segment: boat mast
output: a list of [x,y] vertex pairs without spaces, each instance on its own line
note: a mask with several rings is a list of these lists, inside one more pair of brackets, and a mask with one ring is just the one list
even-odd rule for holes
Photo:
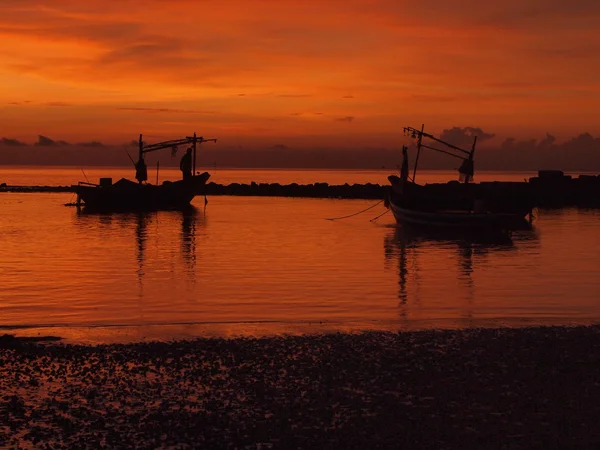
[[144,152],[143,147],[142,133],[139,136],[139,157],[137,163],[134,164],[136,171],[136,178],[140,184],[147,180],[147,168],[144,161],[143,156]]
[[195,175],[196,173],[196,159],[197,141],[197,137],[195,132],[194,131],[193,138],[193,168],[192,175]]
[[139,154],[138,161],[142,160],[143,158],[143,145],[142,134],[140,134],[139,137]]
[[[422,127],[420,133],[418,133],[417,153],[415,161],[415,164],[413,172],[413,183],[415,183],[416,172],[418,164],[421,146],[422,144],[422,140],[424,128],[424,124],[422,124]],[[414,137],[414,133],[413,131],[413,135]]]

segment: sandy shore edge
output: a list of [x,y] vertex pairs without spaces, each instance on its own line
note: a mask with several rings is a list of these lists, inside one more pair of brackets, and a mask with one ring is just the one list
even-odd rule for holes
[[333,333],[319,335],[228,339],[216,338],[181,341],[85,346],[17,339],[0,341],[0,447],[71,448],[480,448],[598,448],[600,438],[600,326],[446,330],[442,331]]

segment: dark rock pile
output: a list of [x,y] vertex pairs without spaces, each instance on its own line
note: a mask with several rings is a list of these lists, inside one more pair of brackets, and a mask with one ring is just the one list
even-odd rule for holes
[[358,184],[330,185],[327,183],[318,183],[302,185],[295,183],[284,185],[277,183],[256,183],[244,184],[234,183],[227,185],[222,185],[210,182],[205,186],[205,193],[209,195],[266,196],[289,197],[330,198],[363,199],[380,199],[384,198],[387,187],[376,184]]

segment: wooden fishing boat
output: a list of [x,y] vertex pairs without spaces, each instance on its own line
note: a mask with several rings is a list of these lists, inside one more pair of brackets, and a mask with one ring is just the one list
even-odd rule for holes
[[[209,141],[216,142],[216,139],[205,139],[195,134],[191,137],[148,145],[144,144],[140,134],[139,143],[139,157],[137,162],[132,162],[136,170],[136,182],[123,178],[113,184],[111,178],[101,178],[99,184],[87,182],[80,182],[72,187],[77,195],[77,205],[84,206],[86,210],[120,211],[178,209],[189,205],[195,196],[203,193],[203,189],[210,176],[209,172],[196,173],[196,150],[198,144]],[[168,181],[158,184],[158,164],[157,168],[157,183],[153,185],[147,182],[147,170],[144,155],[149,152],[167,148],[171,148],[172,154],[176,153],[177,146],[191,144],[192,154],[192,169],[189,175],[182,180]]]
[[[473,180],[474,164],[473,159],[475,150],[476,136],[471,151],[462,149],[424,132],[423,127],[419,130],[409,127],[404,127],[405,134],[417,139],[417,153],[412,180],[408,174],[408,148],[403,146],[403,161],[400,177],[393,175],[387,177],[391,184],[386,202],[397,222],[404,225],[420,227],[463,230],[482,232],[493,231],[509,231],[526,229],[531,225],[526,216],[531,214],[531,206],[528,202],[486,197],[471,181]],[[461,183],[447,188],[443,195],[415,182],[417,165],[421,148],[428,148],[463,160],[459,170]],[[424,143],[425,137],[445,146],[442,150]]]
[[430,211],[414,208],[403,207],[390,200],[390,208],[397,222],[400,223],[424,227],[431,227],[465,229],[477,231],[495,230],[500,231],[509,231],[527,228],[528,223],[524,214],[518,213],[498,213],[486,211],[482,212],[469,211],[465,210],[454,210],[448,209],[444,210]]
[[140,184],[124,178],[112,184],[101,179],[101,184],[82,182],[73,187],[78,197],[78,201],[87,209],[107,211],[124,211],[147,210],[178,209],[189,204],[195,196],[202,193],[202,189],[209,177],[209,173],[205,172],[186,180],[180,180],[172,182],[166,181],[159,185],[153,185],[148,183]]

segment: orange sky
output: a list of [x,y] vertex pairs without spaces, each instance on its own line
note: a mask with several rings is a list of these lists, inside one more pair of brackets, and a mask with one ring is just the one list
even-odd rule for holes
[[600,135],[597,115],[600,104],[600,32],[600,1],[507,0],[493,4],[474,0],[425,0],[417,3],[398,0],[276,0],[222,0],[218,1],[114,0],[67,1],[0,0],[0,136],[34,143],[39,134],[71,142],[97,140],[107,143],[126,142],[142,133],[156,139],[177,137],[193,132],[231,142],[260,141],[273,144],[295,142],[310,145],[318,140],[331,145],[388,145],[399,140],[402,126],[426,124],[432,133],[456,126],[475,126],[501,137],[542,137],[547,130],[563,140],[585,131]]

